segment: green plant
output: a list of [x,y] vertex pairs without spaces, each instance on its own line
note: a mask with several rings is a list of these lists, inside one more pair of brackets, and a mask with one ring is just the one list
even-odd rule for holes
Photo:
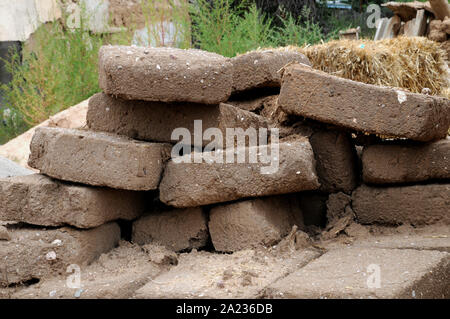
[[300,46],[309,45],[317,43],[324,39],[321,27],[311,19],[309,7],[304,6],[300,16],[296,19],[289,13],[285,14],[285,17],[281,17],[281,21],[282,25],[276,29],[274,42],[279,46],[293,45]]
[[257,9],[255,5],[251,5],[248,10],[244,10],[244,4],[239,4],[233,7],[231,0],[218,0],[211,2],[204,0],[198,0],[195,5],[191,5],[192,31],[195,45],[204,50],[221,54],[230,57],[243,53],[256,48],[271,45],[272,34],[271,19],[267,18]]
[[360,14],[355,12],[351,12],[350,14],[343,16],[333,13],[330,14],[327,20],[328,26],[328,31],[326,35],[326,41],[339,39],[339,31],[344,30],[351,28],[355,28],[359,26],[361,29],[360,38],[372,38],[376,30],[368,28],[366,21],[368,14]]
[[8,133],[3,135],[17,134],[25,128],[35,125],[45,120],[51,115],[88,97],[99,90],[97,76],[97,52],[102,42],[100,37],[91,35],[81,29],[67,32],[61,24],[55,24],[49,29],[45,26],[41,26],[34,35],[36,45],[32,50],[24,48],[22,55],[17,52],[11,52],[11,58],[4,61],[6,69],[12,76],[12,81],[8,84],[0,86],[3,92],[5,108],[9,109],[10,116],[6,118],[2,114],[2,118],[8,125]]
[[[80,27],[75,29],[68,29],[61,21],[55,23],[40,26],[33,35],[32,45],[24,46],[22,52],[12,50],[8,59],[3,59],[6,69],[12,76],[11,82],[0,86],[3,97],[3,107],[5,111],[0,111],[0,144],[24,132],[29,128],[46,120],[52,115],[84,100],[100,90],[98,84],[98,50],[105,41],[102,35],[90,32],[84,25],[83,17],[80,21]],[[124,32],[119,32],[111,37],[116,44],[129,44],[130,36]]]

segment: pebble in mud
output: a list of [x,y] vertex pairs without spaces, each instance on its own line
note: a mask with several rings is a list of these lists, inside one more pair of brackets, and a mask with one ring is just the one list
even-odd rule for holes
[[0,240],[4,240],[8,241],[11,240],[10,234],[9,233],[6,227],[4,226],[0,226]]

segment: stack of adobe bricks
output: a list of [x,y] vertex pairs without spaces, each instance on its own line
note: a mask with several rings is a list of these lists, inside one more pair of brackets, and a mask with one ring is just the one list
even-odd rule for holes
[[[20,282],[64,271],[68,264],[86,264],[116,245],[121,235],[117,220],[133,220],[131,240],[139,244],[157,242],[175,251],[198,249],[212,244],[216,251],[229,252],[257,246],[275,244],[296,225],[303,231],[311,224],[322,225],[321,214],[327,213],[330,224],[349,215],[363,223],[410,223],[449,222],[450,191],[448,162],[450,141],[445,139],[450,122],[450,100],[353,82],[311,69],[308,59],[298,52],[285,49],[254,51],[231,59],[198,50],[107,46],[100,49],[100,85],[103,91],[90,98],[86,129],[38,128],[31,143],[29,165],[42,173],[0,180],[0,220],[5,221],[0,236],[0,256],[9,282]],[[364,148],[362,158],[364,184],[382,184],[378,187],[361,185],[361,172],[355,145],[364,140],[356,131],[409,140],[397,145],[371,145]],[[272,129],[269,136],[238,143],[228,138],[227,129],[246,134]],[[389,183],[405,183],[431,180],[445,181],[427,185],[384,187]],[[244,161],[239,160],[241,154],[246,155]],[[177,143],[181,136],[183,145]]]
[[[450,223],[450,161],[450,140],[447,136],[450,120],[450,101],[444,98],[406,92],[395,88],[379,87],[336,77],[298,64],[286,68],[278,104],[287,113],[330,124],[352,133],[354,143],[359,145],[359,154],[361,162],[361,184],[349,194],[336,193],[329,196],[327,217],[329,222],[349,214],[354,213],[358,222],[364,224],[382,224],[389,225],[412,224]],[[320,166],[323,161],[319,160],[317,167],[320,174]]]

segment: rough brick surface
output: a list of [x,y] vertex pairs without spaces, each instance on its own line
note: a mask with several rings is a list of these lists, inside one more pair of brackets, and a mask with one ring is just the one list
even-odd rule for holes
[[325,192],[334,192],[341,191],[349,193],[356,187],[358,175],[356,151],[349,135],[345,133],[336,131],[319,131],[310,136],[310,142],[313,149],[316,162],[316,168],[321,186],[321,190]]
[[274,96],[279,96],[277,95],[265,96],[261,96],[252,94],[248,97],[246,96],[242,98],[234,99],[227,101],[226,103],[247,111],[256,112],[260,112],[264,109],[264,105],[266,101],[266,100],[270,99]]
[[292,196],[283,196],[269,197],[243,201],[215,207],[211,209],[210,214],[209,229],[214,247],[217,251],[230,252],[261,246],[270,246],[281,240],[281,238],[288,234],[293,225],[303,227],[303,218],[298,200],[296,200]]
[[306,264],[319,255],[318,251],[308,250],[290,251],[284,254],[259,252],[255,250],[245,250],[230,254],[219,254],[202,251],[194,253],[180,255],[178,265],[163,273],[158,276],[136,292],[136,298],[172,298],[176,299],[233,298],[258,298],[262,289],[276,280],[285,276],[297,268]]
[[[392,249],[358,248],[349,247],[330,251],[296,271],[276,282],[266,289],[265,297],[274,298],[415,298],[449,298],[448,282],[450,278],[450,258],[448,253],[435,251],[419,251],[408,249]],[[379,269],[380,279],[379,289],[374,287],[377,283],[373,278],[378,265]]]
[[[166,204],[177,207],[192,207],[235,200],[241,198],[291,193],[300,191],[317,189],[319,185],[315,169],[315,162],[311,147],[307,139],[298,139],[291,142],[281,143],[273,147],[279,146],[279,156],[273,153],[266,158],[261,155],[256,163],[249,163],[247,155],[245,163],[222,163],[218,163],[209,159],[210,153],[197,154],[203,161],[199,163],[193,163],[190,155],[186,155],[180,160],[187,160],[187,163],[168,161],[160,187],[160,199]],[[270,146],[262,146],[245,148],[229,149],[219,155],[224,159],[228,157],[232,158],[232,154],[245,153],[249,150],[257,154],[271,154]],[[264,158],[273,160],[272,166],[274,170],[269,170],[270,164],[261,163]],[[267,174],[263,174],[262,168],[268,168]],[[275,164],[278,163],[278,170]]]
[[174,143],[178,141],[171,139],[172,132],[177,128],[187,128],[191,133],[191,145],[206,145],[211,141],[206,139],[196,143],[194,137],[194,120],[202,120],[202,133],[209,128],[219,128],[225,137],[226,128],[241,128],[246,129],[250,127],[256,128],[267,127],[267,120],[257,115],[227,104],[211,105],[188,103],[170,103],[139,101],[127,101],[114,98],[102,93],[94,95],[90,100],[87,116],[87,123],[90,129],[118,134],[141,140]]
[[132,241],[141,245],[151,243],[161,244],[174,251],[180,251],[188,249],[197,249],[205,246],[209,237],[208,232],[206,218],[201,208],[190,208],[188,209],[179,209],[163,212],[154,213],[144,216],[133,223]]
[[13,220],[41,226],[57,226],[70,225],[80,228],[93,228],[114,220],[120,219],[131,220],[136,218],[146,210],[146,195],[142,192],[123,191],[106,188],[90,187],[71,185],[57,181],[43,175],[35,174],[31,175],[0,179],[0,220]]
[[422,185],[391,187],[382,188],[378,187],[369,187],[364,185],[356,189],[352,195],[352,207],[360,223],[367,223],[400,224],[404,223],[419,224],[429,224],[438,223],[450,224],[450,184],[432,184],[430,185]]
[[339,193],[330,194],[326,203],[327,209],[327,219],[328,223],[332,224],[336,222],[340,219],[346,216],[349,206],[351,209],[351,200],[352,200],[351,196],[341,192],[337,192]]
[[48,229],[26,228],[21,228],[16,225],[8,225],[8,230],[12,239],[8,241],[0,241],[0,281],[6,281],[10,284],[23,282],[35,278],[41,279],[53,274],[66,274],[67,267],[71,264],[76,264],[81,267],[85,266],[93,261],[102,254],[116,246],[120,238],[120,227],[115,223],[109,223],[90,230],[77,230],[70,228]]
[[429,141],[445,137],[450,125],[450,100],[444,98],[400,91],[395,89],[375,86],[337,77],[299,64],[287,66],[284,74],[280,95],[278,101],[283,111],[289,114],[297,115],[359,131],[391,137],[401,137],[421,141]]
[[355,247],[362,247],[366,248],[370,247],[383,248],[406,249],[427,250],[443,251],[444,252],[450,253],[450,226],[443,224],[435,224],[419,227],[414,227],[410,225],[405,225],[395,228],[388,226],[382,227],[378,226],[378,231],[371,231],[376,234],[367,236],[367,235],[358,237],[352,244]]
[[189,102],[209,104],[216,104],[226,101],[231,94],[232,84],[232,66],[228,59],[216,54],[194,49],[185,50],[173,48],[153,48],[118,46],[102,46],[99,52],[99,85],[105,93],[131,100],[140,100],[170,102]]
[[267,49],[269,50],[253,51],[245,54],[239,55],[231,59],[233,66],[233,92],[238,92],[261,87],[279,87],[281,84],[281,74],[278,72],[282,67],[291,62],[297,62],[310,65],[308,58],[302,54],[298,52],[286,50],[275,50]]
[[98,186],[105,186],[113,188],[131,190],[150,190],[157,189],[163,169],[164,163],[169,157],[171,144],[163,144],[140,142],[123,137],[102,133],[80,130],[42,127],[37,129],[30,145],[31,153],[29,160],[29,165],[34,168],[39,169],[42,173],[58,179]]
[[363,168],[363,176],[364,182],[377,184],[400,183],[424,181],[434,179],[450,179],[450,138],[429,144],[419,145],[375,145],[369,146],[364,149],[362,158]]
[[316,170],[321,185],[320,190],[324,192],[330,193],[342,191],[349,193],[356,187],[359,179],[359,167],[358,158],[355,147],[349,134],[332,128],[327,128],[317,123],[310,121],[301,121],[289,126],[279,126],[282,141],[290,140],[296,136],[307,136],[312,146],[316,163]]
[[250,96],[250,98],[245,97],[245,98],[236,99],[226,102],[239,108],[253,112],[258,114],[268,119],[272,125],[277,127],[282,124],[289,120],[287,114],[282,111],[278,104],[278,94],[268,95],[264,96],[260,96],[256,93],[252,91],[253,92]]
[[288,121],[289,119],[287,114],[281,110],[281,108],[278,103],[278,95],[274,95],[267,97],[263,102],[263,109],[261,110],[260,115],[265,117],[269,119],[274,126],[278,127]]

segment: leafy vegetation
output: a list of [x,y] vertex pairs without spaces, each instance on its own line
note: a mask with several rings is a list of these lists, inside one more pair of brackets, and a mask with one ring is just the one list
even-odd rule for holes
[[73,104],[85,99],[99,90],[97,75],[97,52],[102,42],[100,36],[94,36],[79,29],[74,32],[66,32],[60,24],[55,24],[49,28],[43,26],[35,33],[35,40],[36,46],[31,50],[23,50],[22,55],[17,52],[11,52],[11,58],[5,62],[6,70],[12,74],[12,81],[8,84],[2,85],[3,96],[5,106],[9,111],[2,113],[3,126],[0,130],[0,143],[20,133],[24,130],[45,120],[50,116]]
[[[11,51],[9,59],[4,60],[6,70],[12,75],[11,83],[0,85],[3,97],[4,111],[0,113],[0,144],[22,133],[31,127],[47,119],[52,115],[61,111],[89,97],[100,90],[98,84],[98,50],[105,41],[102,35],[90,33],[81,22],[81,27],[70,31],[61,23],[55,23],[50,25],[43,25],[35,32],[33,41],[20,52],[16,51]],[[129,34],[117,33],[108,40],[118,44],[127,44],[130,40]]]

